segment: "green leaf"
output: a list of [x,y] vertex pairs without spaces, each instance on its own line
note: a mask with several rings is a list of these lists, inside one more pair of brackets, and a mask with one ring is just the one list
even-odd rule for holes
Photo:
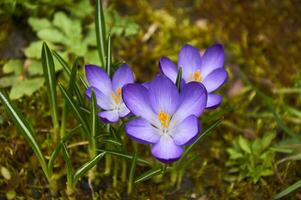
[[70,139],[82,125],[80,124],[71,130],[62,138],[60,143],[58,144],[57,145],[50,156],[48,163],[48,171],[50,175],[52,174],[53,170],[54,162],[57,157],[63,146],[62,143],[64,143]]
[[72,165],[71,159],[66,146],[64,143],[61,143],[63,151],[64,159],[66,164],[67,180],[67,184],[69,187],[73,187],[74,184],[73,183],[75,182],[73,176],[74,173]]
[[182,157],[181,158],[177,163],[177,167],[181,166],[182,162],[186,159],[186,157],[193,149],[197,144],[205,139],[211,132],[213,130],[221,124],[222,120],[222,118],[218,120],[214,123],[210,125],[208,129],[207,129],[201,134],[199,136],[193,143],[192,145],[188,146],[184,152]]
[[176,85],[179,91],[180,91],[182,76],[182,67],[180,67],[177,75],[176,81]]
[[[53,54],[57,60],[61,65],[64,70],[69,78],[70,78],[71,74],[71,70],[67,63],[63,58],[63,57],[59,55],[56,51],[53,51]],[[88,86],[84,80],[80,75],[79,77],[80,79],[82,84],[86,90],[88,87]],[[79,90],[79,86],[77,85],[78,90]]]
[[73,99],[72,97],[62,85],[59,85],[61,91],[66,101],[67,105],[69,105],[78,122],[81,123],[86,137],[89,136],[90,136],[90,132],[89,127],[79,107]]
[[25,95],[30,96],[39,89],[43,86],[44,82],[44,78],[41,78],[37,77],[39,78],[27,79],[26,79],[22,81],[15,82],[11,89],[9,96],[12,99],[17,99]]
[[[133,160],[133,155],[123,152],[119,151],[109,150],[104,150],[98,149],[98,151],[105,152],[108,154],[122,158],[128,159],[129,160]],[[151,166],[151,163],[148,161],[138,157],[137,160],[138,163],[146,165]]]
[[111,37],[109,33],[107,41],[107,52],[106,56],[107,54],[106,61],[106,71],[109,77],[110,77],[111,72],[112,56]]
[[28,72],[30,76],[38,75],[42,75],[43,74],[43,70],[42,63],[40,61],[34,60],[30,60],[30,64],[28,66]]
[[279,193],[273,198],[275,199],[279,199],[287,195],[300,188],[301,186],[301,180],[300,180],[296,182],[285,189]]
[[97,47],[101,64],[103,65],[101,66],[105,66],[106,54],[106,27],[105,22],[103,9],[101,0],[96,0],[96,6],[95,23],[96,35]]
[[103,158],[106,153],[107,152],[103,152],[99,154],[93,158],[93,159],[86,163],[77,170],[74,175],[74,183],[75,183],[88,171],[95,166],[100,159]]
[[39,146],[35,138],[35,134],[33,130],[27,121],[23,116],[19,110],[13,105],[9,98],[5,95],[3,90],[0,89],[0,99],[6,111],[23,137],[24,137],[29,144],[36,156],[48,180],[50,180],[45,159]]
[[20,78],[20,77],[13,75],[9,75],[11,76],[7,76],[0,78],[0,88],[2,88],[9,87],[13,85],[17,82],[19,82]]
[[3,65],[3,73],[5,74],[14,73],[16,75],[20,75],[22,73],[23,65],[22,61],[17,59],[12,59],[10,60]]
[[155,176],[162,174],[163,170],[162,167],[159,167],[152,169],[144,173],[134,181],[135,184],[145,181]]
[[37,32],[38,37],[42,40],[49,42],[57,43],[66,44],[66,41],[68,41],[68,37],[67,39],[59,30],[51,28],[47,29],[44,29]]
[[42,58],[41,57],[41,52],[40,54],[43,45],[43,41],[39,41],[41,40],[33,42],[29,44],[29,46],[25,48],[24,53],[27,58],[38,59]]
[[251,154],[252,152],[251,153],[250,143],[247,139],[241,136],[239,136],[238,141],[238,143],[241,149],[245,152]]
[[[43,43],[42,52],[42,56],[41,54],[42,59],[42,63],[44,76],[46,83],[48,97],[50,105],[51,112],[53,125],[54,126],[55,134],[57,134],[56,132],[58,129],[59,125],[58,118],[57,95],[56,88],[56,84],[55,69],[52,54],[46,43]],[[56,135],[55,137],[56,141],[58,138]]]
[[40,30],[50,28],[52,26],[50,21],[48,19],[42,18],[43,19],[31,17],[28,20],[28,22],[34,31],[37,32]]
[[96,143],[95,138],[96,140],[97,123],[97,110],[96,97],[94,91],[95,90],[92,90],[90,106],[91,108],[90,121],[91,119],[91,135],[89,139],[90,141],[90,149],[92,152],[94,154],[96,150]]

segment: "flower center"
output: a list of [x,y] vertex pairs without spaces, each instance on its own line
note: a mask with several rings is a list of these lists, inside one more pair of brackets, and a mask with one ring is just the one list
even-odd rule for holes
[[116,92],[116,94],[113,90],[112,93],[113,94],[111,94],[113,99],[116,104],[119,104],[121,100],[121,97],[122,89],[119,87]]
[[158,114],[158,118],[161,124],[162,128],[166,129],[169,127],[170,121],[170,117],[171,119],[170,115],[162,111],[161,110]]
[[192,81],[201,82],[202,80],[201,73],[200,75],[200,70],[198,70],[190,74],[190,81]]

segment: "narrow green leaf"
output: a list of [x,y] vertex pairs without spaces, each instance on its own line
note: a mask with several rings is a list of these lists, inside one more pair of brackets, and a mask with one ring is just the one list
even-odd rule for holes
[[296,135],[293,130],[288,127],[285,123],[281,116],[276,112],[275,107],[273,102],[273,98],[272,98],[268,96],[262,92],[255,86],[249,81],[245,74],[241,72],[240,74],[244,82],[247,84],[255,91],[265,104],[273,115],[275,120],[280,128],[286,132],[289,136],[293,136]]
[[107,41],[107,55],[106,59],[107,57],[106,62],[106,71],[109,77],[110,77],[111,71],[112,57],[112,53],[111,40],[111,36],[109,33]]
[[44,76],[48,92],[47,93],[48,95],[51,112],[55,135],[54,134],[54,138],[57,142],[59,138],[58,135],[58,131],[59,125],[58,118],[57,101],[56,82],[55,73],[55,69],[52,54],[46,43],[44,42],[43,44],[41,58],[42,56],[42,63]]
[[291,193],[297,189],[299,189],[301,186],[301,180],[300,180],[296,182],[285,189],[279,193],[273,198],[275,199],[279,199]]
[[178,72],[176,81],[176,85],[179,91],[180,91],[181,87],[182,73],[182,67],[180,67]]
[[97,121],[97,116],[96,97],[93,89],[92,91],[91,100],[90,104],[91,110],[90,118],[91,122],[91,135],[89,139],[90,155],[90,157],[92,153],[92,157],[94,157],[96,152],[96,140],[95,142],[96,137]]
[[73,178],[74,171],[73,170],[71,159],[66,146],[64,143],[61,143],[63,151],[64,158],[66,166],[67,180],[67,184],[69,187],[73,187],[73,186],[75,182]]
[[186,150],[184,151],[183,155],[179,161],[176,163],[178,163],[177,166],[181,166],[180,165],[186,157],[198,143],[204,140],[211,132],[213,130],[221,124],[222,120],[222,118],[218,120],[214,123],[207,129],[201,134],[200,135],[193,143],[192,145],[188,146]]
[[74,62],[72,67],[70,76],[69,80],[68,89],[70,93],[72,93],[75,87],[75,84],[74,84],[76,81],[77,70],[78,68],[77,69],[79,62],[79,57],[77,57]]
[[[144,173],[134,181],[135,184],[145,181],[153,177],[163,173],[164,167],[163,169],[160,165],[160,167],[158,167],[151,169],[148,171]],[[165,170],[165,172],[170,171],[171,169],[171,167],[167,167]]]
[[[68,76],[69,78],[71,75],[71,70],[67,63],[57,52],[53,50],[52,52],[54,56],[58,61],[61,65]],[[80,75],[79,78],[81,81],[81,82],[85,89],[89,88],[88,87],[88,86],[84,80]],[[80,87],[77,85],[78,91]]]
[[26,140],[29,144],[36,156],[48,180],[50,180],[50,177],[48,173],[47,166],[45,159],[39,146],[35,138],[35,134],[34,131],[21,113],[4,93],[4,92],[1,88],[0,91],[0,99],[6,111],[14,123],[21,134]]
[[96,156],[91,160],[86,163],[77,170],[74,175],[74,183],[75,183],[88,171],[95,166],[100,159],[103,158],[106,153],[107,152],[103,152],[101,153]]
[[81,128],[82,125],[80,124],[71,130],[62,138],[60,143],[58,144],[57,145],[50,156],[48,163],[48,171],[50,175],[52,174],[53,170],[54,162],[57,157],[59,154],[62,148],[62,143],[66,142],[67,141],[72,137],[70,136],[73,136],[79,128]]
[[90,135],[90,132],[88,124],[85,120],[83,115],[82,114],[80,109],[79,108],[79,107],[71,96],[65,88],[61,85],[59,85],[61,91],[66,101],[67,105],[69,105],[78,122],[82,124],[82,127],[87,137],[88,136]]
[[102,66],[106,66],[106,28],[104,14],[101,0],[96,0],[96,6],[95,25],[96,35],[97,47],[99,56]]
[[131,165],[129,176],[128,185],[128,191],[127,191],[129,195],[132,191],[132,187],[135,173],[135,172],[137,160],[137,152],[135,152]]
[[[98,149],[98,151],[105,152],[108,154],[110,154],[118,157],[127,159],[129,160],[133,160],[133,155],[118,151],[108,150],[104,150]],[[138,163],[151,166],[151,163],[149,161],[142,159],[138,157],[137,159]]]

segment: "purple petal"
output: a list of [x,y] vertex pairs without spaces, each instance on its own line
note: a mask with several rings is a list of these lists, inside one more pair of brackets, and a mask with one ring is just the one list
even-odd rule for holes
[[184,45],[181,49],[179,53],[178,62],[178,67],[182,67],[182,72],[183,72],[182,76],[183,78],[186,82],[190,81],[190,75],[200,68],[201,64],[201,57],[199,52],[196,48],[189,45]]
[[222,100],[222,96],[217,94],[208,94],[207,103],[206,108],[209,109],[213,109],[217,107],[221,104]]
[[119,117],[125,117],[129,115],[130,114],[130,110],[124,105],[126,104],[122,104],[122,108],[119,112]]
[[225,83],[227,79],[228,75],[226,71],[222,68],[218,68],[220,69],[217,69],[212,72],[207,76],[206,77],[202,82],[205,87],[206,88],[208,93],[209,93],[215,90]]
[[151,124],[144,119],[142,118],[136,118],[126,123],[125,128],[126,133],[132,138],[137,141],[143,144],[153,144],[158,142],[160,138],[160,134],[158,130],[159,129],[154,128]]
[[150,84],[149,91],[149,96],[150,102],[154,111],[158,113],[161,111],[165,112],[171,115],[174,113],[178,106],[179,99],[179,95],[178,90],[175,84],[168,78],[162,75],[157,75],[154,79]]
[[98,113],[98,115],[104,123],[113,123],[118,121],[119,119],[118,111],[116,110],[112,110],[108,111],[105,111]]
[[166,163],[171,162],[178,160],[181,156],[183,152],[183,148],[180,146],[176,145],[171,137],[167,134],[163,134],[160,138],[159,142],[153,145],[151,150],[153,155],[159,160]]
[[103,69],[95,65],[85,65],[85,70],[86,78],[90,85],[96,88],[104,94],[108,96],[111,95],[112,88],[111,83],[111,81],[109,77]]
[[143,85],[148,91],[151,81],[146,82],[142,83],[142,87]]
[[173,128],[171,132],[171,135],[176,145],[177,145],[181,146],[186,144],[193,138],[198,134],[199,128],[198,124],[199,122],[197,117],[193,115],[191,115],[185,119],[178,125]]
[[188,141],[185,145],[192,145],[198,138],[202,129],[201,123],[199,121],[198,123],[198,132],[193,138]]
[[159,64],[160,72],[166,76],[171,80],[172,80],[173,83],[176,83],[177,76],[178,72],[178,68],[177,67],[170,59],[166,57],[162,57],[159,62]]
[[171,125],[176,125],[183,121],[186,118],[191,115],[196,115],[194,116],[199,117],[201,115],[205,108],[207,101],[207,92],[204,86],[200,83],[194,82],[190,82],[184,86],[182,91],[180,94],[180,104],[177,110],[171,120]]
[[204,78],[214,70],[220,68],[222,68],[224,64],[224,50],[222,45],[220,44],[215,44],[208,48],[207,49],[204,54],[202,58],[202,61],[200,69],[201,75]]
[[140,116],[147,120],[151,123],[155,123],[157,126],[159,123],[155,114],[152,108],[148,98],[149,94],[148,90],[143,86],[139,84],[127,84],[127,85],[123,87],[122,97],[125,104],[130,111],[134,114],[138,116]]
[[132,71],[127,64],[124,64],[120,66],[114,74],[112,80],[112,86],[114,91],[116,92],[118,88],[122,88],[125,85],[129,83],[133,83],[134,81],[134,75]]
[[89,100],[91,99],[92,88],[94,91],[94,93],[96,97],[97,103],[97,105],[101,108],[105,110],[109,110],[112,109],[113,103],[112,105],[112,100],[96,88],[94,87],[89,87],[85,92],[86,95]]

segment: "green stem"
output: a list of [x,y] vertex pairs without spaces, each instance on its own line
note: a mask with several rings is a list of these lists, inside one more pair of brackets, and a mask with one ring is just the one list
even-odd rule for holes
[[114,161],[114,165],[113,180],[113,187],[117,187],[117,183],[118,173],[118,160],[114,159],[115,163]]

